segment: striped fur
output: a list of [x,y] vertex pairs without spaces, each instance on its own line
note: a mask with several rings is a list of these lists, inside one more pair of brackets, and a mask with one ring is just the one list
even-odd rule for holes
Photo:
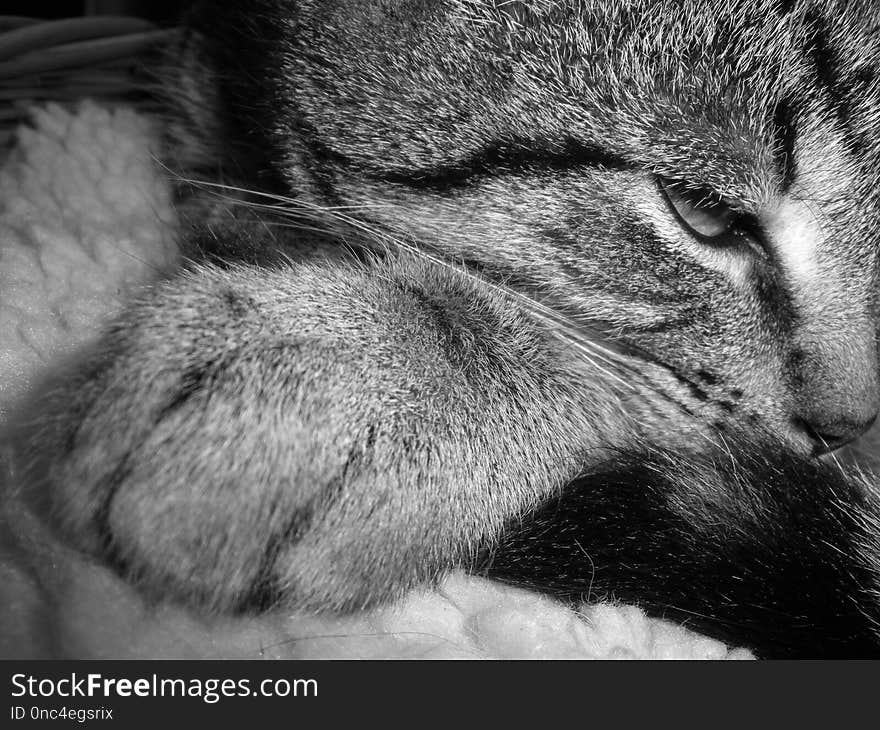
[[[588,564],[553,536],[588,526],[589,553],[611,556],[638,545],[638,572],[605,567],[603,591],[678,616],[695,609],[710,617],[700,628],[767,653],[876,653],[876,508],[870,480],[839,476],[810,460],[864,432],[878,410],[877,315],[880,15],[873,2],[495,0],[249,0],[197,5],[168,88],[177,109],[166,161],[188,181],[192,248],[209,259],[156,288],[123,315],[48,421],[42,472],[63,530],[151,592],[219,610],[250,610],[278,604],[346,612],[394,599],[411,587],[491,552],[494,574],[570,596],[582,594]],[[806,596],[809,631],[770,632],[761,611],[779,611],[801,625],[784,582],[821,586]],[[818,572],[790,560],[794,576],[769,568],[780,545],[811,551]],[[705,210],[723,211],[731,226],[711,239],[690,226]],[[754,618],[737,621],[756,583],[779,580]],[[553,498],[568,509],[525,517]],[[812,515],[803,535],[792,513]]]

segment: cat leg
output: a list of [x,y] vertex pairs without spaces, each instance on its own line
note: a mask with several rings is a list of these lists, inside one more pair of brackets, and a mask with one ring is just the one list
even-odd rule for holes
[[153,594],[221,611],[258,609],[279,603],[311,609],[351,610],[392,599],[470,558],[475,545],[493,537],[505,519],[557,489],[577,471],[584,447],[623,437],[603,424],[603,409],[613,407],[600,383],[594,393],[526,317],[475,278],[415,261],[397,259],[362,263],[309,264],[270,268],[200,266],[154,288],[115,323],[93,362],[56,391],[39,448],[42,478],[62,532]]

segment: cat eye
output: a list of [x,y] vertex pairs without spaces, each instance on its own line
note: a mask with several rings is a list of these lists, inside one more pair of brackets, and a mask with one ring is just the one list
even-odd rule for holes
[[754,217],[736,208],[710,189],[703,187],[690,187],[681,182],[658,177],[658,185],[670,209],[681,226],[702,243],[718,247],[727,247],[747,245],[762,257],[766,257],[766,252]]

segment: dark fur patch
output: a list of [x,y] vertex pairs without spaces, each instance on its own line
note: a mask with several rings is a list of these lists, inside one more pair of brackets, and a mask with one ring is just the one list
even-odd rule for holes
[[177,387],[162,407],[156,412],[155,423],[159,423],[185,404],[198,392],[203,390],[213,368],[211,365],[206,364],[199,368],[191,368],[183,373]]
[[790,99],[783,99],[776,104],[773,113],[772,123],[775,139],[775,145],[774,150],[777,166],[780,171],[782,182],[781,191],[784,193],[788,191],[796,178],[797,170],[794,150],[797,133],[795,123],[796,114]]
[[713,386],[717,385],[722,382],[721,376],[716,373],[710,372],[704,369],[699,369],[696,374],[700,380],[708,385]]
[[779,16],[783,17],[789,14],[793,10],[796,0],[779,0],[777,5]]
[[618,455],[614,460],[572,484],[536,514],[511,522],[503,539],[485,553],[482,571],[497,579],[539,589],[569,601],[613,599],[642,606],[650,615],[671,619],[733,645],[751,647],[760,658],[880,657],[879,610],[873,593],[876,578],[869,565],[859,559],[855,540],[875,541],[877,536],[866,533],[857,515],[877,516],[877,506],[833,467],[789,455],[782,447],[750,445],[691,457],[659,451]]
[[242,614],[259,614],[280,605],[295,586],[284,586],[279,573],[278,559],[284,550],[293,546],[308,532],[316,515],[325,513],[340,496],[347,481],[360,469],[375,445],[377,430],[376,426],[370,426],[363,441],[352,448],[335,478],[330,481],[325,489],[296,510],[283,530],[271,536],[267,541],[258,569],[249,589],[245,592],[235,610]]
[[334,184],[334,169],[355,167],[352,162],[323,143],[313,126],[306,122],[300,113],[291,122],[292,127],[297,131],[297,136],[302,142],[302,162],[318,192],[328,204],[340,206],[345,202],[339,197]]
[[806,22],[810,32],[804,51],[812,62],[813,70],[818,83],[829,95],[834,106],[838,107],[841,102],[838,86],[838,59],[829,39],[827,26],[824,19],[812,11],[806,15]]
[[377,176],[384,181],[419,189],[428,189],[439,192],[471,185],[487,177],[568,170],[586,167],[603,167],[611,169],[629,169],[633,167],[623,159],[600,148],[582,143],[572,138],[559,141],[545,140],[513,140],[493,143],[457,162],[426,169],[420,169],[403,172],[387,172]]
[[232,289],[226,289],[221,293],[222,301],[235,319],[242,319],[246,317],[255,310],[255,303],[252,298],[243,295]]
[[127,454],[121,461],[119,465],[107,479],[104,485],[104,493],[102,501],[93,518],[93,524],[99,539],[101,553],[108,564],[121,575],[126,575],[130,573],[128,562],[123,556],[115,535],[110,524],[110,513],[113,502],[121,485],[131,472],[130,455]]
[[284,597],[284,592],[277,573],[277,559],[282,549],[296,539],[294,535],[301,529],[303,523],[311,520],[311,510],[307,509],[309,515],[303,515],[298,511],[296,516],[290,521],[286,529],[280,533],[273,536],[268,540],[255,576],[250,586],[245,592],[235,609],[238,614],[257,614],[270,610],[281,603]]
[[853,111],[852,100],[852,89],[840,78],[840,60],[830,38],[825,21],[816,12],[811,12],[806,15],[807,26],[810,31],[809,39],[804,50],[807,56],[811,59],[814,74],[819,86],[825,93],[829,110],[835,115],[839,129],[844,136],[847,145],[853,152],[858,151],[866,144],[853,129],[852,120]]

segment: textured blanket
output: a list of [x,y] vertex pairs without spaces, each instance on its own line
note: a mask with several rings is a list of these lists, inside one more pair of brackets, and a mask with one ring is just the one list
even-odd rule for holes
[[[666,622],[648,618],[636,607],[605,604],[570,609],[544,597],[459,573],[451,574],[437,590],[415,592],[401,603],[375,612],[343,618],[304,615],[282,610],[252,619],[206,618],[172,605],[149,605],[113,572],[62,545],[18,498],[15,466],[10,447],[0,444],[0,657],[119,658],[233,657],[238,658],[418,658],[747,658],[751,655]],[[151,155],[156,133],[150,121],[126,109],[109,110],[87,103],[72,111],[56,106],[35,110],[32,125],[20,130],[17,145],[0,168],[0,433],[17,419],[26,418],[27,392],[55,367],[94,342],[104,322],[133,290],[176,266],[175,221],[168,184]]]

